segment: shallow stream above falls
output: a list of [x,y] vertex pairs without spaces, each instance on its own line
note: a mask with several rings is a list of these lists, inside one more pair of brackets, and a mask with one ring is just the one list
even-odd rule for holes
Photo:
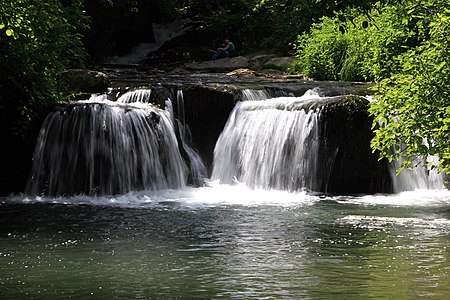
[[[353,184],[367,189],[384,187],[377,176],[358,181],[358,177],[369,176],[373,165],[340,163],[345,158],[355,162],[366,147],[353,142],[358,131],[363,129],[362,114],[351,114],[350,123],[323,127],[322,118],[336,118],[349,108],[356,111],[365,100],[357,97],[329,97],[348,93],[342,85],[340,94],[324,87],[334,83],[320,83],[323,94],[310,91],[304,96],[298,82],[266,82],[264,90],[250,91],[248,82],[232,82],[242,94],[238,100],[248,100],[235,105],[235,91],[222,93],[219,87],[198,90],[180,89],[181,83],[174,81],[166,93],[155,93],[154,85],[142,84],[137,80],[129,86],[141,86],[144,90],[114,94],[115,103],[100,97],[58,108],[50,114],[43,128],[35,156],[36,162],[27,193],[0,199],[0,299],[375,299],[446,299],[450,293],[450,193],[439,176],[428,178],[426,172],[410,174],[396,181],[398,193],[339,194]],[[197,86],[219,84],[211,76],[196,74]],[[164,107],[149,107],[146,100],[156,95],[164,97]],[[285,98],[266,99],[281,90]],[[195,184],[189,184],[189,177],[205,177]],[[191,120],[199,119],[198,113],[206,123],[192,124]],[[202,166],[210,170],[213,178],[208,178]],[[381,172],[389,180],[389,171],[382,168]],[[324,110],[316,101],[329,105]],[[334,193],[323,192],[335,186]],[[197,151],[198,141],[205,143]],[[219,119],[216,114],[228,112]],[[315,82],[308,82],[309,90]]]

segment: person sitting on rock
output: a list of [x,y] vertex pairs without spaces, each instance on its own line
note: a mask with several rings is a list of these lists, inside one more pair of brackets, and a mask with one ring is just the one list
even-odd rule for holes
[[213,51],[214,53],[211,59],[214,60],[226,57],[230,57],[234,56],[235,52],[235,47],[233,43],[228,39],[230,38],[225,38],[223,47],[218,48],[216,51]]

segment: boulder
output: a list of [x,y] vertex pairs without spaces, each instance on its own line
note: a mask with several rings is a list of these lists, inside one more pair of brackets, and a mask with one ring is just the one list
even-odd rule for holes
[[59,88],[62,92],[69,94],[74,93],[102,93],[106,92],[111,83],[107,75],[101,72],[91,70],[81,69],[70,69],[64,71],[60,73],[58,78]]
[[185,68],[190,70],[197,71],[224,72],[229,72],[238,69],[244,69],[249,67],[249,58],[242,56],[235,57],[229,58],[224,58],[216,60],[188,63],[184,65]]
[[296,61],[295,57],[276,57],[272,58],[265,63],[263,67],[265,69],[276,69],[285,71],[288,68]]
[[276,57],[274,54],[260,54],[262,55],[257,55],[250,58],[249,61],[249,67],[254,70],[259,70],[263,69],[265,64],[272,59]]

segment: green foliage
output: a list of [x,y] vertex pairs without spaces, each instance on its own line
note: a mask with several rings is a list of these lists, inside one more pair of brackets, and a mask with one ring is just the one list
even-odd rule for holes
[[335,18],[323,17],[321,22],[314,25],[311,29],[311,34],[305,33],[298,37],[298,43],[296,47],[298,60],[294,65],[292,71],[300,73],[312,78],[320,80],[338,80],[341,67],[346,50],[348,46],[348,42],[345,35],[339,29],[339,21]]
[[[55,86],[55,76],[58,72],[67,67],[81,65],[85,55],[81,42],[80,27],[86,25],[86,20],[82,14],[82,1],[71,1],[66,7],[59,1],[4,0],[0,15],[0,56],[3,58],[0,63],[2,84],[7,92],[2,94],[2,107],[12,110],[6,119],[2,118],[2,128],[6,127],[19,133],[33,117],[34,106],[47,101],[54,96]],[[16,119],[10,119],[13,115]]]
[[412,29],[421,42],[415,47],[411,47],[398,59],[402,68],[394,75],[384,79],[379,83],[377,97],[378,101],[374,102],[370,110],[375,119],[376,136],[372,142],[372,148],[380,151],[382,155],[392,160],[402,156],[405,160],[402,167],[406,168],[413,167],[414,159],[418,156],[426,157],[433,154],[439,157],[439,163],[431,167],[437,167],[442,171],[450,173],[450,75],[450,5],[447,1],[431,0],[429,1],[408,1],[405,6],[407,13],[404,19],[404,24],[414,24]]

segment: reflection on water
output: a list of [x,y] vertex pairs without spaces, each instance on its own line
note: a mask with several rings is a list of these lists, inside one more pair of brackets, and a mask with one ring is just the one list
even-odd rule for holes
[[418,298],[445,299],[450,293],[450,193],[446,191],[418,191],[390,196],[383,195],[358,197],[321,197],[298,193],[252,191],[240,186],[213,185],[205,188],[130,194],[114,197],[28,198],[18,196],[3,200],[0,205],[0,299],[32,298],[119,299],[127,298],[190,299],[232,298],[245,299],[412,299]]

